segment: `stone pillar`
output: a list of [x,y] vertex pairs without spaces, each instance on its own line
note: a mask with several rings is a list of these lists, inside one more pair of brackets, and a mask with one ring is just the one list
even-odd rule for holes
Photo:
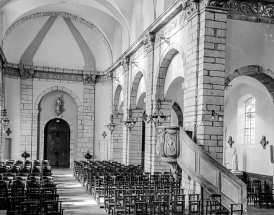
[[187,89],[185,93],[184,121],[186,130],[192,130],[194,133],[194,140],[206,150],[209,154],[220,162],[222,162],[223,127],[223,122],[218,120],[218,116],[212,119],[212,109],[223,118],[225,69],[225,55],[226,33],[227,11],[220,10],[215,8],[203,6],[199,9],[197,4],[193,2],[188,9],[188,43],[187,66],[187,74],[185,78]]
[[[129,164],[141,165],[142,161],[142,126],[141,122],[139,122],[129,131],[128,135],[128,143],[129,141],[128,147],[129,145],[128,150]],[[142,114],[143,110],[137,109],[133,110],[132,111],[132,116],[133,120],[134,120]]]
[[[198,78],[198,97],[197,138],[197,142],[199,145],[203,145],[203,149],[207,151],[210,155],[222,163],[223,155],[223,126],[224,104],[225,65],[226,35],[227,11],[206,7],[202,9],[200,17],[200,41],[199,58],[200,58]],[[217,114],[213,120],[212,118],[212,110]],[[221,115],[221,118],[217,117]]]
[[[37,159],[37,133],[34,133],[35,129],[37,129],[37,118],[33,118],[34,114],[33,109],[33,79],[34,71],[30,69],[28,69],[20,68],[20,72],[21,78],[20,82],[21,86],[20,95],[21,106],[20,117],[20,151],[21,155],[25,150],[32,156],[28,159],[34,160]],[[34,129],[34,122],[35,120],[35,125],[36,127]]]
[[[122,62],[122,64],[124,72],[124,82],[123,95],[124,99],[123,116],[123,121],[125,121],[128,116],[127,110],[128,106],[129,91],[128,87],[129,79],[129,58],[127,57],[125,57]],[[123,133],[123,164],[127,165],[129,164],[129,160],[128,151],[129,148],[128,143],[129,145],[128,138],[128,128],[122,125]]]
[[115,132],[114,130],[111,136],[109,151],[109,159],[113,161],[116,161],[122,163],[123,159],[122,160],[123,156],[123,128],[120,124],[120,119],[124,118],[123,117],[123,115],[116,114],[115,116],[114,114],[114,118],[113,122],[117,125],[120,125],[118,126],[117,126]]
[[[146,94],[145,102],[146,104],[146,114],[149,115],[153,114],[153,101],[154,97],[153,92],[154,68],[154,50],[155,34],[153,33],[148,32],[144,37],[143,41],[144,41],[145,48],[147,53],[147,69],[146,67],[147,74],[146,85],[147,83]],[[153,171],[152,165],[152,160],[154,156],[153,154],[153,150],[152,137],[155,136],[155,131],[152,124],[147,124],[145,129],[145,156],[144,169],[147,173]]]
[[77,152],[77,159],[80,160],[85,160],[84,156],[89,150],[90,154],[95,154],[93,153],[94,145],[94,109],[95,89],[95,85],[96,75],[86,75],[85,78],[84,82],[83,107],[83,111],[82,113],[78,113],[78,126],[81,128],[78,128]]

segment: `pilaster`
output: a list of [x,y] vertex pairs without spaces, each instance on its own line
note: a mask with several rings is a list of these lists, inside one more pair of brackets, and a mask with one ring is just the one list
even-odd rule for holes
[[[33,159],[37,159],[37,134],[34,132],[37,127],[37,118],[33,118],[34,114],[33,105],[33,79],[34,71],[29,69],[20,68],[20,76],[21,74],[20,87],[21,85],[20,94],[21,107],[20,116],[20,153],[22,153],[26,150],[31,156],[30,159],[35,160]],[[35,122],[35,126],[34,128],[34,124]]]

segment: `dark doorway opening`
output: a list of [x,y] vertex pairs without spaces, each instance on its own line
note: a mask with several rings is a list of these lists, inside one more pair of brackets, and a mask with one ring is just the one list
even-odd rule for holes
[[56,167],[60,167],[64,168],[65,167],[69,167],[70,161],[70,130],[69,126],[67,122],[61,119],[56,118],[51,120],[47,123],[45,127],[44,148],[44,158],[45,160],[49,160],[51,166]]

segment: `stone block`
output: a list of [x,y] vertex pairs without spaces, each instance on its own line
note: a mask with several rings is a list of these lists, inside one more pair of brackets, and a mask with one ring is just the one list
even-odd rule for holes
[[226,22],[227,20],[227,15],[226,14],[216,13],[215,14],[215,21]]

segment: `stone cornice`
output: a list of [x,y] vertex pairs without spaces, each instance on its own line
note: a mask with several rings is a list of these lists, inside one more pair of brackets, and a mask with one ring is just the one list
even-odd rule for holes
[[107,83],[109,82],[109,78],[105,75],[93,74],[92,73],[89,75],[81,73],[78,74],[76,73],[57,72],[53,71],[46,71],[36,70],[28,68],[22,68],[24,67],[18,68],[14,68],[8,67],[5,71],[5,76],[10,77],[25,79],[41,79],[50,80],[54,81],[55,80],[73,82],[81,82],[85,84]]

